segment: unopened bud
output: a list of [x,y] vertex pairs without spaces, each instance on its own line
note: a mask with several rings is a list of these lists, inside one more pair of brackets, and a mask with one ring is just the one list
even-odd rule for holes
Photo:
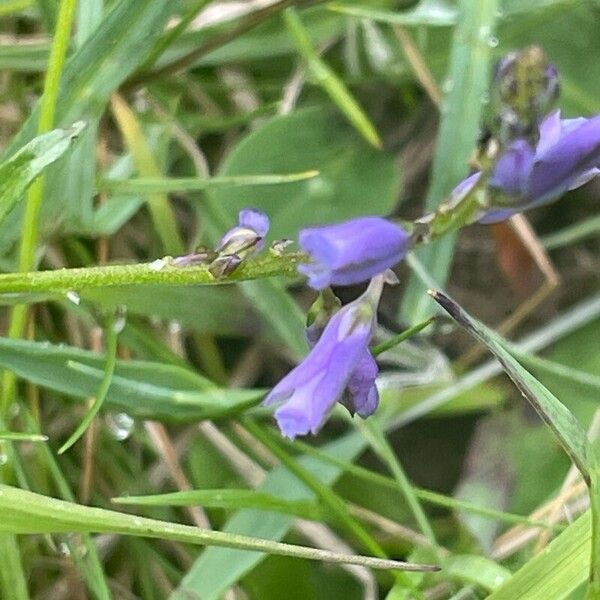
[[501,141],[506,143],[516,138],[526,138],[533,142],[537,141],[538,127],[542,119],[550,110],[558,97],[560,88],[557,69],[548,60],[543,50],[539,46],[533,45],[522,50],[510,53],[500,60],[497,65],[494,80],[494,103],[495,121],[494,126]]

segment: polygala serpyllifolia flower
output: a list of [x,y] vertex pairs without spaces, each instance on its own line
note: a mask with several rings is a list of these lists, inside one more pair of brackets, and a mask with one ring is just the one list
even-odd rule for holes
[[321,290],[331,285],[351,285],[366,281],[398,263],[409,250],[410,234],[401,227],[381,217],[370,216],[357,218],[338,224],[302,229],[299,235],[299,245],[310,257],[309,263],[299,265],[298,271],[307,276],[311,287],[317,290]]
[[234,227],[224,234],[214,251],[224,255],[236,255],[243,258],[261,249],[264,244],[264,238],[268,232],[270,223],[268,217],[264,212],[254,209],[244,209],[239,212],[238,221],[238,225]]
[[[539,140],[535,146],[523,139],[518,139],[509,144],[500,156],[493,169],[488,184],[495,205],[478,220],[482,223],[492,223],[501,221],[519,212],[553,202],[568,191],[579,187],[600,173],[600,115],[591,118],[561,119],[559,110],[547,116],[541,123],[539,129]],[[481,174],[475,173],[459,184],[453,193],[463,194],[476,182]]]
[[273,388],[263,402],[267,406],[283,403],[276,410],[274,415],[282,434],[292,439],[299,435],[318,432],[337,402],[342,403],[352,413],[365,418],[374,412],[377,407],[379,399],[375,381],[378,371],[378,367],[368,348],[375,328],[377,307],[387,275],[381,274],[372,279],[366,291],[359,298],[339,309],[330,319],[305,359],[291,371]]

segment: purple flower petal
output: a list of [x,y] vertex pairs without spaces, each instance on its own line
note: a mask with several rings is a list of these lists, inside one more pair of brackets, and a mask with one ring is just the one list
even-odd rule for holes
[[377,363],[369,351],[365,350],[362,355],[348,382],[347,388],[343,403],[352,414],[357,414],[364,419],[374,413],[377,408],[379,401],[379,396],[375,381],[379,371]]
[[568,190],[583,174],[600,165],[600,114],[578,125],[570,123],[566,125],[566,131],[555,144],[549,147],[543,147],[541,152],[536,152],[535,161],[530,178],[529,196],[531,200],[530,206],[536,206],[552,200],[558,197]]
[[489,181],[489,186],[501,189],[503,193],[516,198],[523,198],[527,192],[529,176],[533,165],[534,155],[534,151],[528,143],[524,140],[517,140],[508,147],[496,163],[492,174]]
[[305,359],[284,377],[265,398],[263,405],[269,406],[282,402],[274,414],[282,434],[290,438],[319,431],[336,402],[341,401],[345,390],[350,392],[353,409],[360,414],[368,415],[377,406],[377,400],[370,389],[377,374],[377,367],[367,348],[375,325],[375,307],[380,297],[383,281],[382,276],[372,281],[366,292],[355,301],[343,307],[331,317],[318,340]]
[[259,237],[264,238],[268,232],[270,224],[269,218],[264,212],[254,209],[242,209],[239,214],[239,226],[242,227],[253,230]]
[[[512,205],[493,208],[480,218],[479,222],[485,224],[499,222],[521,211],[552,202],[568,191],[583,185],[600,173],[600,115],[590,118],[560,119],[560,111],[555,111],[547,116],[540,125],[540,137],[534,153],[526,140],[517,140],[510,144],[497,162],[490,180],[490,187],[497,189],[512,200]],[[467,186],[473,175],[459,184],[455,191]]]
[[269,229],[269,219],[265,213],[252,209],[244,209],[240,211],[238,218],[239,224],[225,233],[216,247],[217,252],[228,254],[239,254],[241,258],[245,258],[250,255],[261,249],[264,244],[263,239],[266,235]]
[[309,278],[309,285],[315,289],[322,289],[330,285],[350,285],[367,280],[393,266],[403,258],[408,249],[410,236],[404,229],[380,217],[362,217],[334,225],[305,229],[300,232],[299,241],[301,248],[310,255],[312,262],[299,266],[298,270]]

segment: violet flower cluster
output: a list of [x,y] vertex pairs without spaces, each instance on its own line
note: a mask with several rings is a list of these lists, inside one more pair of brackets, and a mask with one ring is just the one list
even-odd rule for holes
[[[578,188],[600,173],[600,115],[591,118],[561,119],[557,110],[544,118],[539,127],[539,140],[535,146],[525,139],[516,139],[508,145],[495,164],[488,184],[492,196],[496,195],[498,206],[490,209],[478,220],[485,224],[501,221],[519,212],[550,203],[558,199],[567,191]],[[474,173],[455,188],[454,194],[464,194],[477,182],[481,173]]]
[[[395,223],[377,216],[365,216],[337,224],[303,229],[299,234],[299,246],[308,259],[297,268],[320,295],[306,331],[310,350],[306,357],[275,386],[264,400],[264,406],[276,406],[274,416],[283,435],[290,438],[318,432],[337,402],[364,419],[374,413],[379,403],[376,381],[378,366],[369,348],[376,326],[377,306],[390,269],[405,257],[413,241],[410,232]],[[521,211],[552,202],[569,190],[579,187],[600,173],[600,115],[592,118],[561,119],[558,111],[537,119],[557,94],[557,74],[551,65],[539,70],[538,87],[544,94],[543,98],[532,98],[528,108],[531,118],[509,110],[512,93],[518,94],[514,65],[524,57],[515,54],[500,70],[506,84],[503,115],[509,126],[502,128],[500,156],[492,167],[487,184],[492,206],[477,218],[482,223],[495,223]],[[217,257],[212,264],[227,273],[262,247],[269,228],[269,218],[261,211],[245,210],[240,213],[238,225],[225,234],[214,251]],[[352,285],[370,281],[365,293],[343,307],[328,286]],[[453,192],[454,198],[463,198],[475,185],[482,175],[478,171],[460,183]],[[537,60],[535,48],[522,55]]]

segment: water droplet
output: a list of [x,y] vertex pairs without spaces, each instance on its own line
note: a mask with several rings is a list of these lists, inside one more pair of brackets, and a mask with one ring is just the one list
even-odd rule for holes
[[129,438],[134,428],[135,422],[133,418],[126,413],[109,413],[105,419],[107,426],[114,438],[119,441],[124,441]]
[[4,465],[8,463],[8,455],[4,453],[0,453],[0,466]]
[[72,290],[68,291],[67,290],[66,296],[69,301],[76,305],[80,305],[81,299],[78,293]]
[[446,94],[450,93],[453,90],[454,86],[454,80],[450,78],[448,78],[444,80],[442,87],[442,91]]
[[173,335],[177,335],[181,333],[182,329],[181,323],[177,321],[170,321],[168,325],[169,333]]
[[153,271],[161,271],[166,265],[167,264],[165,260],[161,259],[158,259],[149,264],[149,268]]
[[58,553],[63,556],[67,557],[71,556],[71,551],[69,545],[65,542],[61,542],[58,547]]
[[142,519],[138,518],[134,518],[133,520],[133,524],[138,527],[140,527],[144,524],[143,523]]
[[19,415],[21,411],[21,407],[19,403],[15,402],[10,405],[9,412],[10,419],[11,418],[15,418]]
[[116,319],[115,320],[112,327],[113,327],[113,331],[118,334],[122,332],[124,329],[126,324],[126,320],[124,316],[121,316]]
[[480,99],[481,103],[484,104],[484,105],[489,103],[490,99],[490,94],[486,91],[485,91],[481,94]]
[[331,182],[321,176],[316,176],[307,181],[308,195],[321,201],[327,200],[333,196],[335,189]]
[[489,47],[494,48],[498,46],[499,42],[498,38],[494,36],[489,36],[487,42]]
[[503,576],[499,575],[497,575],[494,580],[495,585],[499,585],[503,583],[505,579]]
[[484,25],[479,28],[479,32],[478,32],[481,39],[486,40],[488,39],[491,33],[491,29],[488,25]]

